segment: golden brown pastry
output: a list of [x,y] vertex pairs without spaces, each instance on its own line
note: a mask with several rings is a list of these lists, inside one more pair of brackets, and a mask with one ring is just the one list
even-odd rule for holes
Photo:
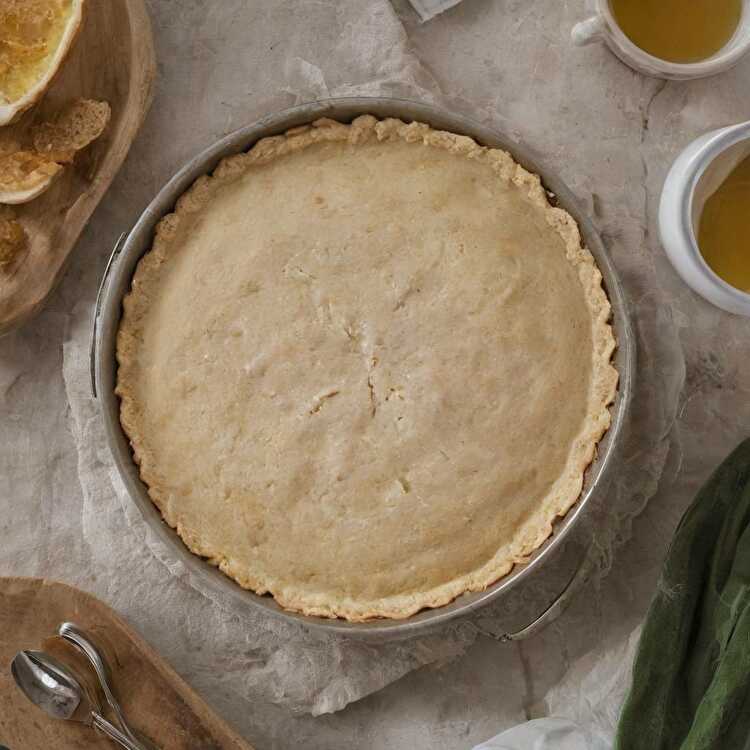
[[247,153],[225,159],[211,177],[202,177],[160,224],[152,250],[140,261],[126,302],[118,340],[120,416],[153,501],[193,552],[204,556],[247,589],[271,593],[284,607],[314,615],[362,620],[375,617],[402,618],[494,583],[550,536],[553,521],[576,503],[597,443],[608,426],[618,376],[610,362],[615,343],[600,274],[571,216],[550,204],[538,178],[517,165],[508,154],[422,124],[362,116],[349,125],[324,120],[260,142]]

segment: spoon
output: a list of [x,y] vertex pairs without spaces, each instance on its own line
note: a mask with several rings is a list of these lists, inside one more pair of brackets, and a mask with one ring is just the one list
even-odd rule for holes
[[16,683],[29,700],[53,718],[57,719],[77,721],[98,730],[127,750],[143,750],[142,745],[133,742],[101,715],[77,680],[67,668],[45,653],[38,651],[22,651],[15,656],[11,665],[12,674]]
[[69,621],[59,625],[58,634],[72,644],[87,657],[95,671],[107,701],[115,715],[122,730],[133,742],[139,742],[124,717],[123,712],[116,698],[110,684],[111,671],[107,662],[99,650],[79,627]]

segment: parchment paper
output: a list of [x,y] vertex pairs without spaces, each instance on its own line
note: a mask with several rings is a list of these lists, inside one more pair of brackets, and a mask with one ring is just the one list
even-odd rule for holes
[[[427,638],[390,645],[367,645],[339,638],[313,636],[301,627],[279,623],[259,615],[237,614],[224,601],[209,601],[181,567],[149,533],[125,493],[109,457],[97,406],[90,394],[88,352],[93,300],[91,293],[78,303],[70,320],[64,348],[63,374],[71,413],[71,427],[78,450],[78,475],[85,498],[81,520],[83,536],[97,571],[96,592],[112,605],[135,619],[142,615],[151,631],[159,628],[153,614],[167,610],[181,614],[181,631],[174,634],[174,651],[201,643],[199,653],[191,653],[192,667],[199,679],[217,689],[217,683],[250,708],[263,700],[315,715],[338,710],[423,665],[440,663],[462,654],[477,637],[477,629],[468,622]],[[609,570],[614,548],[630,537],[630,523],[655,490],[665,460],[684,370],[669,311],[646,279],[652,270],[639,259],[620,255],[615,259],[632,299],[641,352],[635,412],[617,476],[592,517],[590,561],[597,584]],[[436,81],[410,51],[404,30],[387,0],[359,0],[336,7],[338,27],[345,30],[334,52],[346,61],[346,71],[335,65],[326,69],[301,55],[289,57],[274,80],[288,104],[337,95],[366,94],[405,96],[434,102],[503,128],[505,119],[496,109],[444,95]],[[555,591],[537,587],[516,590],[511,602],[481,615],[479,624],[484,633],[506,629],[510,619],[522,625],[538,613]],[[566,616],[563,627],[572,653],[586,652],[588,635],[582,624],[591,614],[586,610]],[[524,692],[527,677],[521,669],[509,671],[505,678]]]

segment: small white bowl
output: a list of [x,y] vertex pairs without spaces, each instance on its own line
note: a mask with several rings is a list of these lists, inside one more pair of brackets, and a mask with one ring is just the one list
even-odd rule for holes
[[704,260],[697,242],[698,227],[706,201],[723,183],[739,163],[750,155],[750,121],[709,133],[696,140],[677,158],[668,175],[662,193],[659,212],[659,229],[662,243],[671,262],[682,279],[697,293],[713,304],[728,312],[750,317],[750,294],[733,287],[716,274]]
[[725,46],[713,56],[699,62],[686,64],[667,61],[651,55],[633,43],[618,25],[611,10],[609,0],[589,0],[595,11],[595,15],[575,26],[572,31],[572,41],[579,47],[595,42],[604,42],[616,56],[629,66],[647,75],[666,79],[683,80],[707,77],[721,73],[736,65],[743,56],[750,51],[750,0],[744,0],[741,19],[735,34]]

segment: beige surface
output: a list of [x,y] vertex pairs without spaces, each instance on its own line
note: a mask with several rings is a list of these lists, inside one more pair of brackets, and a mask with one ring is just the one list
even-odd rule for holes
[[[663,256],[656,226],[659,192],[671,163],[685,145],[705,131],[750,118],[750,57],[731,72],[710,80],[667,84],[635,75],[603,47],[570,48],[570,28],[586,15],[585,2],[531,3],[526,0],[470,0],[420,26],[408,6],[402,26],[389,12],[388,0],[331,0],[301,5],[296,0],[196,3],[191,0],[148,0],[160,66],[154,105],[128,159],[84,233],[60,287],[40,315],[0,342],[0,472],[6,483],[0,494],[0,512],[7,528],[0,556],[2,574],[53,576],[90,591],[122,613],[195,688],[262,750],[466,750],[530,715],[568,667],[590,665],[601,648],[613,652],[646,611],[674,525],[704,480],[747,433],[750,422],[750,341],[745,320],[711,308],[682,283]],[[90,397],[88,358],[94,300],[111,247],[174,172],[216,138],[298,101],[355,93],[405,96],[430,101],[429,96],[392,83],[404,71],[413,71],[441,107],[479,120],[534,149],[540,164],[566,182],[598,228],[633,305],[640,358],[623,474],[602,502],[613,532],[595,537],[607,555],[618,538],[609,576],[588,588],[545,633],[524,644],[502,644],[480,636],[462,657],[418,670],[370,697],[350,703],[435,657],[429,638],[404,646],[326,640],[323,645],[304,629],[285,627],[262,615],[231,616],[166,569],[143,543],[135,506],[109,484],[110,462],[97,402]],[[498,630],[525,626],[558,591],[520,585],[502,612],[482,613],[484,624]],[[660,458],[671,445],[672,467],[632,530],[623,522],[654,493]],[[570,705],[556,704],[557,715],[570,715],[574,700],[589,708],[593,697],[585,682],[570,691]],[[676,429],[669,433],[681,379],[681,336],[687,363],[687,382]],[[348,708],[330,716],[295,715],[293,711],[333,711],[348,703]]]
[[[130,724],[162,750],[253,750],[222,719],[218,717],[152,648],[110,608],[91,595],[65,584],[39,578],[0,578],[0,743],[14,750],[105,750],[116,747],[101,734],[82,724],[52,719],[31,703],[15,685],[9,667],[14,656],[21,650],[40,649],[51,654],[71,668],[89,690],[96,691],[96,678],[87,660],[63,639],[54,635],[62,622],[71,621],[84,628],[95,643],[105,654],[112,669],[113,688]],[[104,697],[100,694],[98,703],[106,708]],[[108,708],[104,714],[112,721]]]
[[312,614],[350,618],[403,617],[495,582],[548,537],[555,517],[566,512],[580,494],[583,473],[606,426],[617,377],[609,363],[614,345],[601,277],[569,214],[549,206],[538,179],[517,166],[507,154],[423,125],[362,117],[350,127],[329,121],[260,143],[248,154],[227,159],[212,178],[202,178],[160,226],[154,249],[139,265],[118,341],[122,418],[154,501],[189,546],[246,587],[273,594],[283,606]]
[[155,65],[150,23],[143,0],[97,0],[87,3],[81,33],[45,97],[11,126],[0,129],[2,137],[24,141],[34,126],[52,118],[72,101],[80,97],[108,101],[112,116],[104,135],[76,158],[75,163],[67,167],[44,194],[18,208],[16,214],[28,238],[27,247],[0,272],[0,336],[23,323],[41,307],[61,276],[78,237],[122,164],[150,104]]

